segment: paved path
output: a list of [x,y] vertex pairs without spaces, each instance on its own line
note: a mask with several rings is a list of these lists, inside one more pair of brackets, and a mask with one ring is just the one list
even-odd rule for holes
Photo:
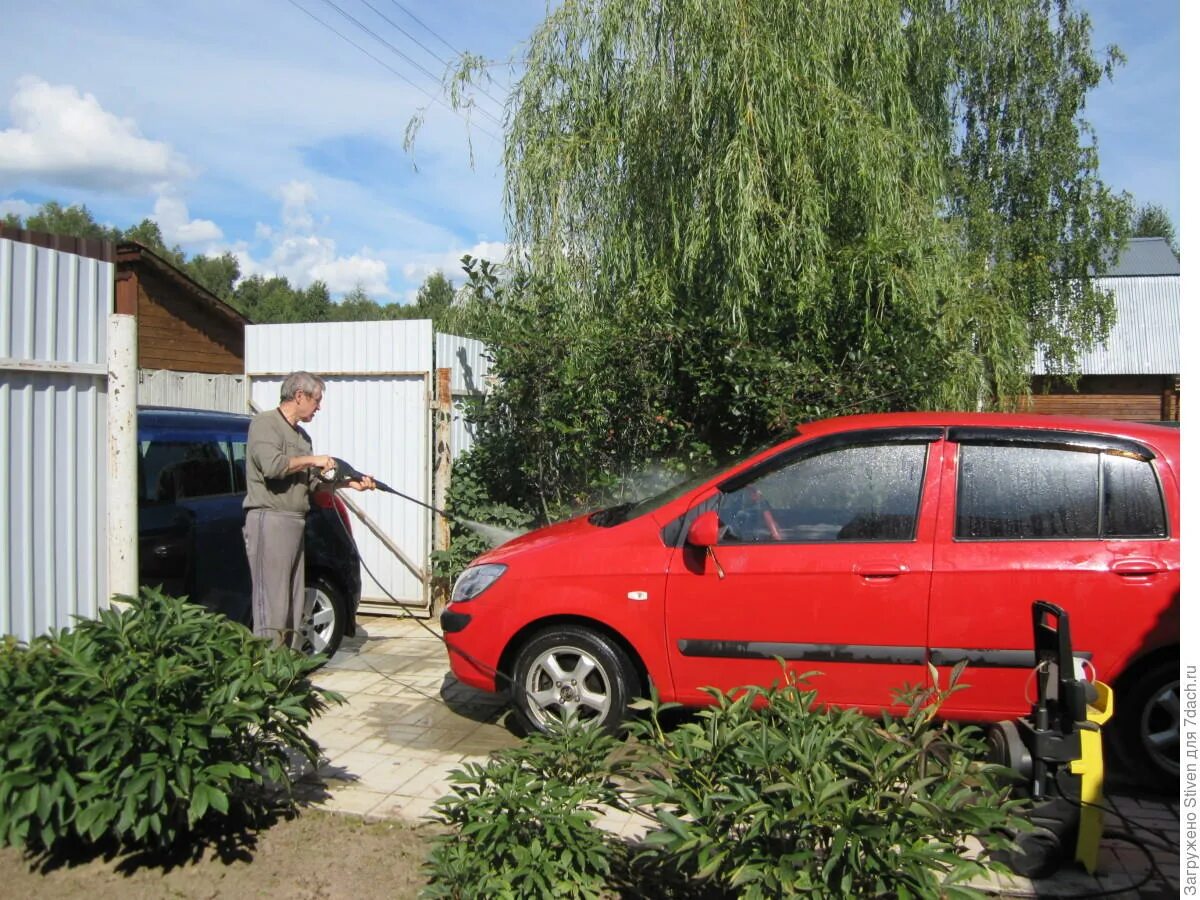
[[[449,793],[449,773],[468,761],[485,762],[488,752],[520,743],[500,720],[506,706],[500,698],[462,685],[449,673],[445,651],[439,638],[411,619],[361,615],[358,636],[348,640],[316,678],[317,684],[345,695],[347,703],[327,710],[310,729],[330,760],[302,790],[310,803],[335,812],[359,815],[369,820],[392,819],[422,820],[437,799]],[[1160,870],[1171,880],[1169,886],[1155,876],[1138,890],[1123,890],[1142,881],[1151,870],[1144,853],[1132,844],[1106,838],[1101,844],[1097,876],[1090,876],[1077,867],[1066,867],[1052,878],[1033,882],[1020,878],[994,886],[1004,896],[1088,897],[1103,893],[1120,898],[1158,898],[1179,896],[1179,810],[1176,802],[1124,792],[1109,799],[1137,830],[1143,841],[1156,841],[1161,847],[1152,851]],[[600,825],[626,837],[639,837],[645,827],[630,814],[613,814]],[[1105,823],[1108,832],[1128,831],[1129,826],[1110,814]]]

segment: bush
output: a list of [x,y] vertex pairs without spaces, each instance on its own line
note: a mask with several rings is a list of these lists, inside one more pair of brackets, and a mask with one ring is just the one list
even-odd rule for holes
[[[627,742],[573,726],[533,737],[522,747],[497,753],[486,766],[472,764],[453,774],[454,794],[438,802],[435,815],[451,831],[437,838],[427,869],[429,897],[638,896],[727,898],[884,896],[897,898],[983,896],[962,883],[989,870],[1006,870],[986,856],[964,858],[967,836],[978,837],[986,850],[1011,848],[1010,832],[1024,827],[1002,781],[1008,770],[982,762],[985,748],[978,730],[936,720],[937,707],[956,687],[957,669],[947,690],[910,691],[902,697],[912,706],[906,716],[874,719],[855,711],[814,708],[815,694],[789,675],[780,686],[711,694],[715,703],[671,730],[662,726],[662,712],[674,706],[642,701],[650,715],[631,723]],[[635,852],[593,824],[607,806],[639,812],[658,824]]]
[[25,645],[9,637],[0,648],[0,693],[8,704],[0,724],[0,842],[39,850],[69,838],[91,843],[112,839],[125,846],[167,847],[225,816],[250,821],[291,801],[288,765],[296,753],[315,766],[320,750],[304,728],[339,695],[313,687],[309,675],[321,662],[254,637],[245,627],[188,602],[146,588],[125,609],[109,609],[69,630],[40,637]]
[[960,883],[987,872],[992,863],[964,858],[965,837],[973,835],[992,848],[1007,848],[1015,805],[1000,782],[1005,769],[981,762],[985,748],[978,730],[935,720],[937,705],[954,689],[960,668],[952,676],[949,691],[910,692],[903,697],[913,705],[906,717],[874,719],[853,710],[814,709],[815,694],[789,675],[781,686],[722,693],[710,690],[716,705],[699,712],[696,719],[668,732],[659,725],[660,707],[651,705],[652,716],[632,727],[647,751],[642,761],[641,799],[653,808],[660,827],[647,836],[642,860],[658,867],[669,866],[695,888],[747,899],[803,894],[814,897],[879,896],[899,897],[980,896]]
[[437,837],[426,870],[430,880],[423,896],[442,898],[513,898],[540,897],[597,898],[605,892],[614,856],[619,855],[616,839],[593,824],[606,803],[619,803],[618,793],[605,767],[618,742],[601,731],[568,725],[551,735],[532,734],[523,746],[495,754],[486,765],[471,763],[451,774],[452,794],[437,801],[433,816],[452,830]]

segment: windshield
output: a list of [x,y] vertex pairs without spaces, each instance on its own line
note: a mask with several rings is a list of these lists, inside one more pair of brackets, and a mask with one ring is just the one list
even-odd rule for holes
[[633,519],[676,499],[699,485],[712,476],[713,472],[706,472],[679,482],[654,495],[635,502],[627,502],[603,509],[589,516],[589,522],[602,527],[611,527]]
[[[611,527],[631,520],[658,508],[682,496],[716,475],[724,466],[710,469],[689,478],[683,479],[661,491],[638,501],[623,503],[603,509],[590,515],[587,521],[602,527]],[[766,450],[790,440],[796,436],[794,431],[770,440],[741,455],[740,459],[747,459]]]

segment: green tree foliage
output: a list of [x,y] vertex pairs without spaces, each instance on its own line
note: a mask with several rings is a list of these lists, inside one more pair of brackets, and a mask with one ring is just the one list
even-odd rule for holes
[[187,261],[183,268],[193,279],[220,298],[227,301],[232,297],[241,274],[239,261],[232,253],[226,252],[218,256],[197,255]]
[[1002,384],[1025,376],[1034,345],[1042,345],[1050,367],[1070,371],[1082,350],[1105,338],[1115,318],[1111,296],[1095,287],[1088,276],[1109,266],[1129,233],[1131,199],[1113,194],[1098,177],[1099,155],[1094,132],[1082,116],[1087,95],[1125,59],[1112,45],[1097,59],[1092,55],[1090,19],[1068,0],[916,0],[912,32],[922,64],[914,85],[947,147],[948,201],[951,214],[963,226],[969,263],[965,270],[971,305],[950,327],[976,335],[976,346],[994,381]]
[[122,232],[120,240],[135,242],[150,250],[177,268],[186,268],[186,258],[180,246],[169,247],[164,240],[159,224],[147,218],[136,225]]
[[[848,411],[995,405],[1024,392],[1034,342],[1047,343],[1052,359],[1069,361],[1078,346],[1103,335],[1111,319],[1110,301],[1080,279],[1103,264],[1127,233],[1128,200],[1111,195],[1095,176],[1095,141],[1080,115],[1086,95],[1119,59],[1114,49],[1099,63],[1092,57],[1088,19],[1057,0],[858,3],[848,0],[566,0],[531,37],[511,106],[505,152],[510,242],[520,249],[509,273],[472,271],[473,328],[491,342],[502,386],[480,413],[483,441],[502,442],[512,467],[494,470],[494,497],[526,505],[576,502],[611,477],[663,457],[693,462],[743,450],[803,418]],[[481,73],[469,58],[459,79]]]
[[1140,237],[1161,237],[1167,240],[1173,252],[1178,256],[1179,252],[1175,227],[1166,209],[1160,205],[1154,204],[1146,204],[1138,209],[1133,228],[1133,236]]
[[321,281],[313,282],[307,289],[293,288],[285,277],[277,276],[266,278],[260,274],[241,280],[227,301],[255,323],[262,324],[292,322],[311,322],[326,321],[331,318],[332,302],[326,285]]
[[129,241],[136,242],[149,249],[173,265],[181,267],[185,264],[185,257],[179,245],[171,247],[165,243],[159,224],[148,218],[124,230],[97,222],[92,213],[85,204],[63,206],[55,201],[48,201],[42,205],[22,223],[21,217],[11,212],[5,218],[5,223],[14,227],[64,236],[105,240],[116,242]]
[[23,225],[19,225],[19,216],[17,227],[64,236],[92,239],[118,241],[122,239],[122,232],[118,229],[98,223],[86,205],[73,205],[65,207],[53,200],[41,205],[36,212],[27,217]]
[[418,291],[415,306],[417,318],[438,319],[449,311],[453,302],[455,294],[453,283],[439,270],[427,276]]

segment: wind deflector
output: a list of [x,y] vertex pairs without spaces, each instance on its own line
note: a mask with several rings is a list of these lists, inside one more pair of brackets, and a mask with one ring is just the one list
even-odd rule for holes
[[1145,461],[1153,460],[1156,456],[1148,447],[1132,439],[1090,433],[1059,430],[963,426],[949,428],[947,437],[950,442],[995,445],[1013,445],[1060,448],[1065,447],[1086,451],[1122,455]]

